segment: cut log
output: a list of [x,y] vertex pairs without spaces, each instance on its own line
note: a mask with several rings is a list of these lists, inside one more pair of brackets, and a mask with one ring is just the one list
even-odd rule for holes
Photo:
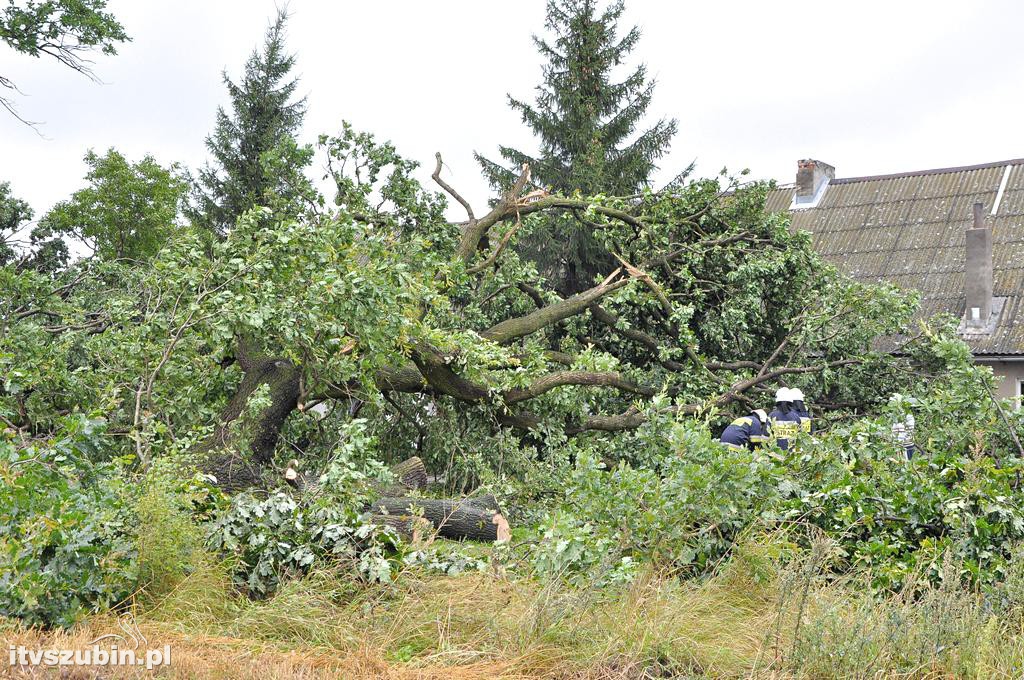
[[428,482],[428,478],[424,463],[418,456],[414,456],[392,466],[391,471],[395,474],[398,483],[412,490],[417,490],[425,488]]
[[470,504],[485,510],[490,510],[496,512],[502,512],[501,508],[497,501],[496,497],[490,493],[469,497],[463,500],[464,503]]
[[494,509],[482,507],[468,499],[459,501],[423,498],[390,497],[377,499],[370,504],[371,513],[402,516],[420,515],[429,521],[440,536],[457,540],[470,540],[496,542],[507,541],[511,537],[508,523],[502,515]]
[[410,491],[423,489],[427,486],[428,478],[424,463],[417,455],[391,466],[391,470],[397,480],[387,487],[381,486],[377,488],[377,495],[390,497],[395,496],[403,496]]

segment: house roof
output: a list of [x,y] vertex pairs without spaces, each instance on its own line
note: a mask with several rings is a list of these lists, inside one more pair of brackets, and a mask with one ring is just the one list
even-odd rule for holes
[[927,317],[943,311],[961,317],[965,310],[965,230],[973,224],[972,207],[977,201],[984,205],[986,218],[993,231],[994,296],[1007,298],[997,325],[992,334],[964,337],[976,355],[1024,355],[1024,158],[972,166],[832,180],[815,207],[791,209],[794,185],[780,186],[769,193],[766,207],[772,211],[790,211],[793,228],[811,231],[815,248],[824,258],[855,279],[866,283],[889,282],[905,289],[916,289],[922,292],[921,316]]

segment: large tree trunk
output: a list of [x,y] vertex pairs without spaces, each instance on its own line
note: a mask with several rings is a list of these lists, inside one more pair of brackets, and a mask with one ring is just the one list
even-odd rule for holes
[[[299,395],[299,370],[288,360],[256,356],[247,341],[239,341],[238,360],[245,374],[234,395],[223,411],[216,429],[212,435],[198,447],[198,452],[206,457],[199,466],[206,472],[216,476],[218,486],[227,491],[236,491],[261,484],[264,472],[271,462],[281,429],[290,413],[296,408]],[[263,384],[268,386],[270,403],[251,418],[251,422],[235,423],[245,411],[250,398]],[[235,436],[240,431],[242,438]]]
[[433,534],[433,526],[430,521],[422,517],[403,515],[371,515],[369,519],[374,524],[391,527],[403,538],[412,543],[419,543]]
[[496,507],[487,507],[491,505],[496,506],[491,495],[478,501],[474,499],[466,499],[459,501],[437,499],[404,497],[398,498],[380,498],[370,503],[370,511],[376,515],[386,515],[402,518],[414,517],[420,515],[431,523],[440,536],[457,540],[467,539],[481,541],[506,541],[510,538],[508,522]]

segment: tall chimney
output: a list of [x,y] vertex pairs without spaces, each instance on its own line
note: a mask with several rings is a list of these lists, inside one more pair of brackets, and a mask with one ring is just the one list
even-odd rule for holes
[[966,304],[965,326],[971,329],[982,330],[988,325],[992,313],[993,297],[993,274],[992,233],[984,219],[984,207],[982,203],[975,203],[973,207],[974,223],[966,232],[966,261],[965,282]]
[[826,183],[835,178],[835,168],[827,163],[811,159],[798,160],[798,170],[796,180],[796,186],[795,203],[814,203],[819,196],[819,192]]

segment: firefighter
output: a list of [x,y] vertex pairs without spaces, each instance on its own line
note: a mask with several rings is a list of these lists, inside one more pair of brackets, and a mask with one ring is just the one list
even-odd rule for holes
[[810,433],[812,430],[812,420],[804,402],[804,394],[800,389],[795,388],[790,391],[793,403],[793,407],[799,418],[801,432]]
[[788,450],[790,440],[795,438],[801,428],[801,418],[799,413],[794,407],[794,390],[783,387],[777,390],[775,398],[775,408],[769,415],[772,433],[776,439],[779,449]]
[[769,425],[769,417],[763,409],[756,409],[748,415],[736,419],[723,431],[720,441],[728,448],[736,450],[748,449],[753,450],[768,439]]
[[892,433],[895,440],[898,445],[903,448],[907,461],[911,460],[917,450],[914,440],[915,420],[913,414],[908,414],[903,422],[897,422],[892,425]]

